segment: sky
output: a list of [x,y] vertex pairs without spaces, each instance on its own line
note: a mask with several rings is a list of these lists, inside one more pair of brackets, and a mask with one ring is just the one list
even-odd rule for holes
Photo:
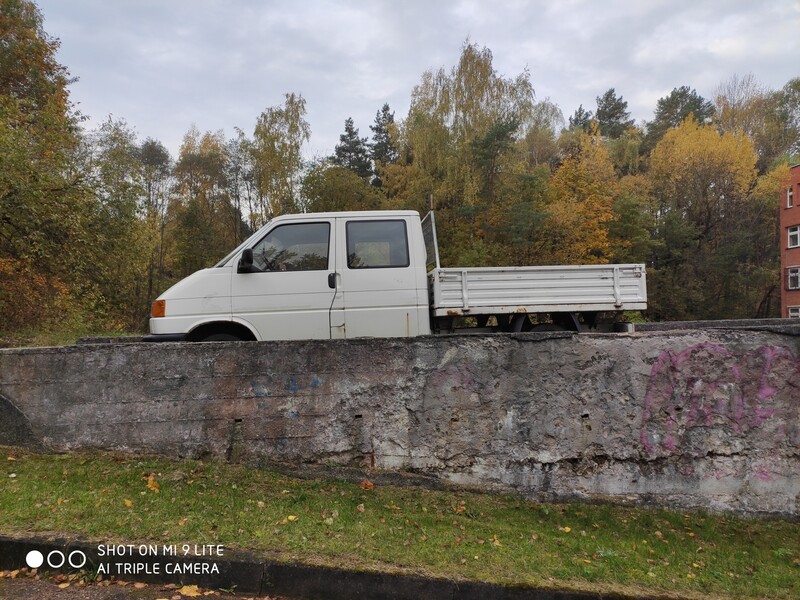
[[538,101],[548,99],[559,106],[566,120],[580,105],[594,112],[597,98],[611,88],[627,102],[631,117],[639,124],[652,119],[657,100],[684,84],[712,102],[721,83],[750,74],[766,89],[777,90],[800,75],[800,0],[288,0],[35,0],[44,18],[44,31],[62,42],[56,59],[78,80],[69,87],[72,100],[92,130],[109,118],[125,120],[141,139],[156,138],[177,158],[182,140],[191,127],[233,137],[237,127],[251,137],[259,115],[269,107],[282,105],[286,93],[299,93],[304,97],[312,136],[303,153],[309,158],[331,155],[350,116],[363,137],[370,137],[376,113],[387,102],[399,121],[408,115],[411,93],[426,71],[454,67],[466,41],[491,49],[496,73],[511,79],[527,69]]

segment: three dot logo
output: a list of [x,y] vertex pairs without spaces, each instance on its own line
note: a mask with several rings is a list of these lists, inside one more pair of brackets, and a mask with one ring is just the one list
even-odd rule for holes
[[58,550],[54,550],[49,552],[46,557],[38,550],[30,550],[26,556],[26,562],[28,566],[33,569],[37,569],[43,566],[46,562],[48,567],[54,569],[59,569],[66,565],[74,569],[80,569],[86,565],[87,559],[86,554],[79,550],[74,550],[66,554]]

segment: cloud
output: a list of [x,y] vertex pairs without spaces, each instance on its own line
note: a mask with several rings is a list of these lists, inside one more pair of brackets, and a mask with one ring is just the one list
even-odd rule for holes
[[63,41],[58,59],[79,79],[70,92],[92,127],[110,115],[127,120],[142,136],[160,139],[175,155],[185,133],[193,123],[202,131],[222,130],[231,137],[236,126],[251,134],[258,117],[267,107],[282,104],[285,92],[303,94],[313,135],[306,154],[331,154],[347,117],[352,117],[362,136],[368,136],[376,113],[386,101],[401,119],[407,114],[412,89],[426,70],[455,65],[465,40],[492,49],[496,71],[510,78],[528,69],[539,100],[548,97],[569,117],[579,105],[594,111],[596,98],[612,87],[627,101],[634,119],[651,119],[656,101],[678,86],[689,85],[708,98],[720,83],[735,74],[753,73],[764,85],[776,89],[798,75],[796,66],[800,53],[800,3],[794,0],[758,4],[747,0],[611,0],[600,3],[593,0],[497,0],[490,4],[477,0],[442,3],[425,0],[332,1],[180,0],[161,1],[39,0],[47,32]]

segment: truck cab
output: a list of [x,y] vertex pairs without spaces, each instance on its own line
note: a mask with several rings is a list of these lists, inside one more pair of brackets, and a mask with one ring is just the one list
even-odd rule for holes
[[171,287],[154,302],[151,314],[149,341],[278,340],[370,337],[407,337],[431,333],[425,244],[419,214],[414,211],[362,211],[354,212],[284,215],[273,219],[216,265],[197,272]]

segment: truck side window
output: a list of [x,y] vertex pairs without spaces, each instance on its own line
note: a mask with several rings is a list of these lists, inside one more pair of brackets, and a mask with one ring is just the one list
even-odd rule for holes
[[383,221],[350,221],[346,223],[347,241],[347,266],[352,269],[363,268],[391,268],[406,267],[410,266],[407,238],[406,224],[404,220],[387,220]]
[[253,248],[254,260],[253,265],[263,271],[298,271],[323,270],[328,269],[330,223],[301,223],[281,225],[272,230],[260,241]]

